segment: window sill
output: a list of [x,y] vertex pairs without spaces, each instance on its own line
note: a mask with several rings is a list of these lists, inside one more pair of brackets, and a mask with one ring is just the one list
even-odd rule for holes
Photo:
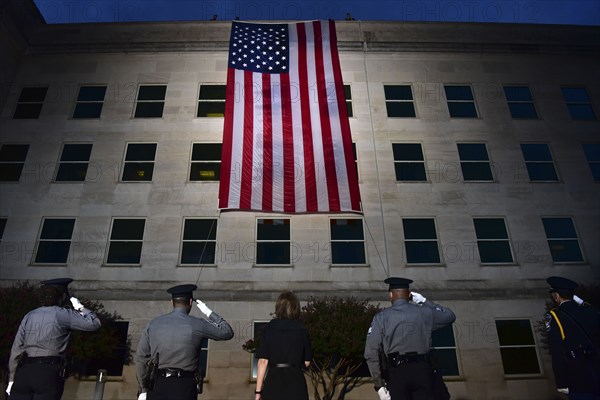
[[68,263],[49,263],[40,262],[36,263],[30,263],[29,266],[32,267],[67,267],[68,265]]
[[216,268],[217,266],[217,264],[178,264],[177,263],[176,268],[199,268],[197,267],[205,268],[203,267],[210,268]]
[[522,375],[504,375],[505,379],[508,380],[522,380],[541,379],[547,379],[547,377],[542,374],[524,374]]
[[295,265],[293,264],[254,264],[253,262],[252,267],[255,268],[294,268]]
[[480,267],[520,267],[520,264],[518,263],[503,263],[499,262],[501,263],[480,263]]
[[141,262],[140,264],[108,264],[104,263],[100,266],[103,267],[108,267],[106,268],[115,267],[120,267],[118,268],[126,267],[142,268]]
[[408,267],[442,267],[446,268],[448,266],[444,263],[405,263],[405,266]]
[[370,268],[370,264],[329,264],[329,268]]

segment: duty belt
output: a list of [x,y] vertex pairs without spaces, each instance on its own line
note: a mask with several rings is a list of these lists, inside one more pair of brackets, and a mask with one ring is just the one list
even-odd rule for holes
[[426,354],[411,353],[399,354],[398,352],[388,353],[388,359],[392,367],[397,367],[403,364],[409,363],[420,362],[429,362],[430,360],[429,356]]
[[63,358],[59,356],[52,356],[34,357],[30,357],[28,356],[23,359],[22,364],[26,365],[27,364],[37,364],[58,365],[62,365],[63,361]]
[[194,376],[194,372],[192,371],[185,371],[181,369],[175,368],[166,368],[162,369],[158,369],[158,376],[165,378],[193,378]]
[[300,368],[300,366],[292,364],[286,363],[279,363],[277,364],[273,364],[272,367],[277,368]]

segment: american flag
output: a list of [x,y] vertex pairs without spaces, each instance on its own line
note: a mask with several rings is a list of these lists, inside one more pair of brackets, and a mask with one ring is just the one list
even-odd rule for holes
[[336,40],[334,21],[314,21],[288,24],[261,24],[233,22],[230,39],[219,199],[219,208],[225,209],[299,213],[330,212],[360,212],[360,197]]

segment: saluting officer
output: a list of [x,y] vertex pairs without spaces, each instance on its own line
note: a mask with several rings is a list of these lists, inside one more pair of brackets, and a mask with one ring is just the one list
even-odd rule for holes
[[[552,309],[546,316],[546,326],[549,336],[549,344],[556,384],[559,392],[569,395],[570,400],[600,400],[600,355],[599,351],[600,337],[600,324],[598,311],[575,296],[574,291],[578,287],[578,283],[563,277],[553,276],[546,279],[551,288],[550,294],[557,307]],[[580,304],[573,299],[578,299]]]
[[94,313],[84,307],[76,297],[70,297],[70,301],[74,309],[68,309],[61,306],[66,300],[68,295],[68,284],[74,280],[67,277],[41,281],[40,296],[42,306],[26,314],[19,327],[12,346],[9,362],[9,382],[7,390],[11,400],[60,400],[64,389],[65,375],[65,363],[64,356],[70,336],[72,330],[89,331],[99,330],[101,323]]
[[[207,319],[197,318],[189,315],[192,307],[193,297],[193,291],[197,289],[197,285],[188,284],[172,287],[166,291],[172,295],[173,309],[170,313],[157,317],[148,324],[140,339],[135,359],[140,393],[138,400],[195,400],[197,396],[196,380],[194,376],[197,371],[202,339],[207,338],[218,340],[230,340],[233,336],[233,331],[230,325],[220,316],[213,312],[200,300],[196,300],[197,306]],[[149,361],[158,360],[158,374],[153,388],[147,387],[149,368]]]
[[[389,285],[389,296],[392,306],[378,313],[373,320],[367,336],[364,355],[376,390],[381,400],[430,400],[434,398],[434,380],[433,369],[428,355],[431,345],[431,332],[453,323],[456,317],[452,311],[428,300],[420,294],[409,290],[409,286],[413,281],[405,278],[391,277],[383,281]],[[389,362],[389,381],[386,387],[381,375],[381,368],[379,354],[380,345],[382,345],[383,355]],[[412,296],[414,304],[409,302]]]

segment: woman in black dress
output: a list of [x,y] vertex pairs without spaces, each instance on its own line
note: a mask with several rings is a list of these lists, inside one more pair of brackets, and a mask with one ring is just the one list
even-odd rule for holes
[[256,355],[258,359],[258,368],[255,400],[308,400],[308,391],[302,368],[309,366],[312,356],[308,332],[304,326],[299,320],[300,312],[300,305],[298,299],[293,293],[288,291],[281,294],[275,304],[275,319],[271,320],[264,328],[261,335],[258,349]]

